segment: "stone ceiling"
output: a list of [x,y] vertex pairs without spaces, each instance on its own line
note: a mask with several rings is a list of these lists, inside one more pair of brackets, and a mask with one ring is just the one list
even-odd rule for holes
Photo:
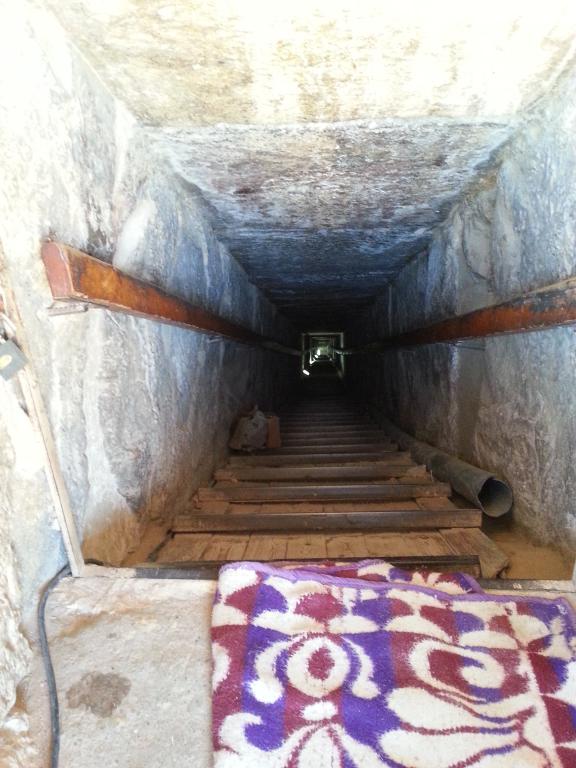
[[483,2],[410,0],[388,3],[377,0],[294,0],[285,4],[259,0],[47,0],[73,40],[113,93],[131,109],[181,176],[200,190],[211,209],[218,232],[255,281],[291,316],[331,314],[369,302],[407,259],[424,247],[451,204],[465,190],[515,128],[521,114],[547,91],[574,54],[576,4],[570,0]]

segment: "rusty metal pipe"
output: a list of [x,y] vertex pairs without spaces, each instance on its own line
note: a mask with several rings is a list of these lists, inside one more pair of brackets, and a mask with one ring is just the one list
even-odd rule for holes
[[425,464],[437,479],[450,483],[454,491],[470,501],[490,517],[499,517],[509,512],[513,503],[513,492],[506,483],[491,473],[467,463],[435,447],[416,439],[399,428],[388,419],[380,417],[383,430],[405,450],[409,450],[416,462]]

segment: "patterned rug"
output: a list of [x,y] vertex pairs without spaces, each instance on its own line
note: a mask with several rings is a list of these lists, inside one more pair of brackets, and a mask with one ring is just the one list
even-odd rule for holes
[[576,633],[572,610],[565,600],[485,595],[472,578],[459,574],[406,573],[380,561],[365,561],[356,565],[280,568],[258,563],[235,563],[221,569],[213,613],[213,735],[216,768],[498,768],[576,768]]

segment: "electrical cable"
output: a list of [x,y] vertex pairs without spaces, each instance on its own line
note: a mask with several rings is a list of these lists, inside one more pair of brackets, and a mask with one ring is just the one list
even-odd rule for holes
[[59,705],[55,675],[49,648],[46,629],[45,612],[47,601],[51,593],[62,579],[71,574],[70,566],[66,565],[48,582],[43,591],[38,606],[38,624],[39,642],[48,690],[50,710],[50,768],[58,768],[60,745],[60,728]]
[[[48,640],[46,628],[46,605],[51,594],[63,578],[71,575],[70,565],[66,565],[47,583],[41,594],[37,611],[38,629],[40,650],[48,689],[50,716],[50,731],[49,768],[58,768],[59,762],[61,732],[60,727],[60,711],[56,680]],[[190,578],[189,572],[178,567],[166,568],[151,567],[134,569],[135,578],[161,579]],[[86,559],[85,564],[105,566],[103,561],[92,559]]]
[[[46,606],[49,596],[62,579],[71,575],[70,565],[66,565],[48,582],[41,594],[37,611],[39,642],[48,690],[50,714],[50,753],[49,768],[58,768],[60,748],[60,712],[56,681],[49,646],[46,629]],[[85,563],[101,566],[105,565],[101,560],[89,559]]]

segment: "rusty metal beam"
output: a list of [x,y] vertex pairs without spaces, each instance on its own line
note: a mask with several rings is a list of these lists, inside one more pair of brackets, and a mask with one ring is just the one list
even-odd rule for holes
[[47,242],[42,245],[42,257],[53,298],[60,301],[84,302],[88,304],[194,330],[200,332],[219,336],[238,342],[288,354],[301,356],[300,350],[290,348],[177,297],[166,292],[152,284],[125,274],[111,265],[70,247],[56,242]]
[[376,351],[397,347],[408,347],[515,333],[541,330],[558,326],[576,324],[576,279],[571,279],[538,290],[500,304],[479,309],[458,317],[448,319],[393,336],[381,339],[358,348],[344,350],[345,354]]

